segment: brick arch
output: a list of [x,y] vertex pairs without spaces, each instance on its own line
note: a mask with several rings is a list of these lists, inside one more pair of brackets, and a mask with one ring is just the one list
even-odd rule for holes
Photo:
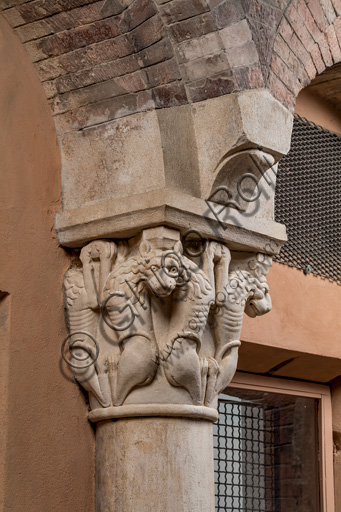
[[337,37],[338,22],[336,16],[341,14],[341,0],[28,0],[1,0],[2,13],[19,37],[35,65],[51,106],[58,132],[62,133],[79,130],[142,111],[192,103],[247,89],[268,87],[281,102],[292,109],[298,91],[310,82],[314,75],[336,61],[339,49]]
[[268,77],[267,86],[277,99],[290,109],[294,110],[297,94],[305,87],[319,74],[341,61],[341,0],[292,0],[285,12],[279,25],[274,43]]
[[[272,7],[272,0],[117,0],[2,0],[2,13],[21,40],[35,65],[49,101],[59,133],[78,130],[141,111],[195,102],[241,90],[264,86],[268,61],[268,48],[274,38],[282,7]],[[284,4],[289,0],[278,0]]]

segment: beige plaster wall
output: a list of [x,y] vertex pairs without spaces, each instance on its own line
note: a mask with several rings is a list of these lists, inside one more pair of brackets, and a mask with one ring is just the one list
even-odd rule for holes
[[295,111],[298,114],[331,131],[341,135],[341,114],[334,105],[320,97],[319,95],[313,93],[307,88],[301,91],[297,97]]
[[49,108],[44,98],[44,92],[22,45],[1,17],[0,22],[0,117],[1,123],[0,146],[0,237],[1,241],[0,262],[0,289],[10,294],[0,300],[0,366],[1,402],[0,443],[1,453],[0,476],[0,510],[16,512],[91,512],[93,508],[93,481],[94,437],[92,428],[86,419],[87,409],[83,395],[78,386],[63,376],[60,366],[60,346],[66,334],[62,303],[62,277],[68,265],[68,258],[62,249],[58,248],[53,229],[54,214],[60,207],[60,163],[55,131]]
[[272,311],[265,316],[252,319],[244,316],[242,339],[245,342],[241,349],[239,368],[245,371],[253,371],[257,373],[265,373],[286,362],[283,366],[272,371],[273,375],[283,376],[320,382],[327,382],[340,374],[341,362],[340,337],[341,327],[340,305],[341,301],[341,287],[333,283],[311,274],[306,275],[300,270],[275,262],[268,276],[268,281],[273,304]]

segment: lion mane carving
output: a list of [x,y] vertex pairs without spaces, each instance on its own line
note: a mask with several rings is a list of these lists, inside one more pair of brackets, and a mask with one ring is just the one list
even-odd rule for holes
[[[69,349],[75,361],[73,368],[74,378],[89,392],[91,408],[121,406],[134,389],[150,385],[157,375],[172,387],[185,389],[193,405],[212,405],[218,393],[228,385],[236,369],[241,325],[244,311],[252,316],[266,312],[271,306],[265,276],[247,271],[247,279],[235,278],[230,269],[231,255],[226,246],[217,242],[208,242],[199,266],[183,254],[181,242],[155,238],[151,241],[145,239],[133,243],[102,240],[91,242],[81,250],[80,257],[83,268],[69,268],[64,279],[65,310],[70,334],[80,332],[87,333],[97,341],[99,354],[96,358],[94,347],[87,339],[76,340]],[[211,330],[215,346],[210,355],[201,349],[207,328]],[[93,364],[85,367],[76,363],[81,357],[93,359]],[[236,288],[231,286],[231,279],[235,280],[240,291],[239,299],[235,300]],[[210,323],[218,307],[221,313]],[[162,329],[156,328],[156,324],[162,325]],[[226,300],[220,301],[223,293]]]

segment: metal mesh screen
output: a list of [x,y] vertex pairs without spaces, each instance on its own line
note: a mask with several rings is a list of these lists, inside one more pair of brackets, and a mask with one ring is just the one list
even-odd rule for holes
[[264,409],[262,405],[241,401],[219,399],[218,407],[219,417],[218,423],[214,425],[215,498],[216,502],[215,508],[216,512],[236,512],[240,511],[275,512],[274,481],[274,433],[272,425],[271,412]]
[[288,241],[283,247],[275,260],[282,263],[302,269],[307,273],[313,273],[341,284],[341,137],[295,114],[290,153],[280,160],[277,177],[275,200],[275,217],[277,221],[286,225],[288,234]]

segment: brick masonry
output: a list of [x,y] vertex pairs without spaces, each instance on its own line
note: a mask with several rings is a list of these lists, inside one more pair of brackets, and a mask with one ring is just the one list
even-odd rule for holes
[[18,35],[35,65],[50,103],[57,127],[61,132],[79,130],[123,116],[146,110],[196,102],[246,89],[266,87],[286,106],[292,109],[298,92],[318,74],[341,60],[341,0],[44,0],[1,0],[2,14]]

